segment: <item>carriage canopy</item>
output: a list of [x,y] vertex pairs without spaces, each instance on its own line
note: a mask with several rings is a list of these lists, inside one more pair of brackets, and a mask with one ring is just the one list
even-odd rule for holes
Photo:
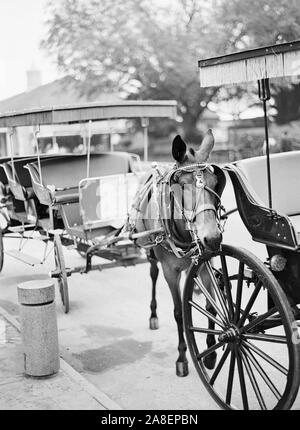
[[112,119],[135,118],[151,118],[155,117],[176,119],[177,113],[177,101],[154,101],[124,101],[115,103],[99,102],[84,104],[80,105],[47,107],[36,109],[14,112],[0,113],[0,127],[9,127],[32,126],[58,124],[67,124],[90,121],[96,121]]

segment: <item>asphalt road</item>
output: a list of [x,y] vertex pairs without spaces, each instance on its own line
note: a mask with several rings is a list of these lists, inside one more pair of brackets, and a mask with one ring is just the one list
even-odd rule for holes
[[[149,330],[150,302],[151,286],[148,264],[130,268],[117,268],[101,272],[92,272],[87,275],[73,275],[69,280],[71,310],[67,316],[63,313],[57,292],[57,307],[60,345],[64,358],[91,382],[126,409],[219,409],[202,384],[190,359],[190,375],[185,378],[177,378],[175,372],[175,362],[177,358],[177,332],[173,314],[173,305],[168,288],[161,273],[158,282],[158,310],[160,329],[155,331]],[[30,267],[7,256],[1,276],[0,305],[12,314],[18,314],[16,285],[27,280],[45,278],[53,267],[52,257],[42,266]],[[238,245],[250,249],[263,258],[265,254],[263,245],[253,243],[242,225],[238,215],[234,213],[228,222],[224,238],[224,242]],[[83,259],[74,251],[65,250],[66,265],[70,267],[83,263]],[[42,255],[42,242],[32,242],[27,247],[27,252],[37,257]],[[234,206],[230,188],[225,194],[223,199],[228,208]],[[13,249],[17,247],[17,241],[8,239],[4,241],[6,249]],[[300,399],[298,398],[294,407],[300,408]]]

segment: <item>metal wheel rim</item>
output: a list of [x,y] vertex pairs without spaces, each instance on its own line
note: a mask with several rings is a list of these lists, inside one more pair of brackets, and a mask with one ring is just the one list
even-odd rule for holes
[[[189,305],[189,301],[192,291],[191,277],[193,277],[197,271],[197,267],[192,267],[188,275],[185,288],[183,300],[184,312],[184,322],[188,346],[196,369],[202,381],[207,389],[218,404],[225,409],[234,409],[233,405],[226,403],[224,398],[222,399],[209,382],[210,378],[202,361],[199,363],[196,355],[200,355],[195,337],[195,333],[192,333],[190,329],[193,323],[191,313],[191,306]],[[299,385],[299,345],[295,345],[290,342],[287,342],[288,355],[289,359],[289,366],[285,389],[280,400],[279,400],[274,409],[287,409],[291,407],[296,397]],[[283,326],[287,337],[292,336],[292,329],[289,323],[293,323],[293,318],[290,306],[287,310],[285,301],[284,304],[280,303],[276,303],[284,322]],[[233,247],[223,245],[223,251],[225,254],[234,252],[238,254],[241,252],[245,253],[252,258],[257,258],[244,250],[238,250]],[[279,286],[279,296],[282,299],[283,292],[275,279],[277,289]],[[227,354],[232,356],[231,351]]]
[[4,258],[4,250],[3,233],[1,229],[0,230],[0,272],[1,272],[3,268]]

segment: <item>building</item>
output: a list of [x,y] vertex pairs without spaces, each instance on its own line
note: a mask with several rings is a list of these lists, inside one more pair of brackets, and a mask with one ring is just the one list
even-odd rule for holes
[[[119,101],[120,97],[116,94],[95,94],[89,97],[81,94],[78,90],[74,79],[66,77],[44,85],[39,85],[41,81],[39,71],[33,68],[27,72],[28,87],[28,91],[9,98],[0,102],[0,114],[9,112],[53,106],[81,104],[98,101]],[[77,124],[75,125],[65,125],[45,126],[41,127],[39,135],[39,142],[42,149],[56,151],[61,147],[67,148],[68,152],[85,145],[89,131],[87,125],[83,124]],[[34,130],[30,127],[19,127],[10,138],[10,131],[6,129],[0,129],[0,156],[10,155],[11,149],[15,155],[20,155],[31,154],[35,152],[35,147]],[[110,132],[119,133],[126,133],[126,124],[124,120],[110,122],[104,121],[92,123],[92,145],[108,145]]]

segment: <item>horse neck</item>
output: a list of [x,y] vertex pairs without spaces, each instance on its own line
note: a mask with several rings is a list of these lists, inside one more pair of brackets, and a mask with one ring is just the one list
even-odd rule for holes
[[[164,199],[162,199],[161,188],[157,183],[157,179],[154,171],[146,175],[140,186],[136,197],[135,206],[137,210],[135,214],[135,227],[137,232],[141,232],[149,230],[153,230],[162,227],[161,220],[161,214],[165,214],[169,223],[171,215],[170,210],[164,210],[170,206],[167,195],[169,195],[169,189],[164,194]],[[186,230],[185,222],[180,217],[177,211],[174,221],[173,219],[174,234],[176,234],[177,238],[183,242],[190,242],[190,235]],[[161,176],[165,177],[170,170],[170,165],[160,166]]]
[[141,232],[158,228],[159,218],[159,211],[157,206],[156,187],[155,182],[156,180],[154,172],[150,172],[152,173],[147,174],[140,186],[137,193],[134,206],[136,211],[133,216],[135,225],[136,232]]

